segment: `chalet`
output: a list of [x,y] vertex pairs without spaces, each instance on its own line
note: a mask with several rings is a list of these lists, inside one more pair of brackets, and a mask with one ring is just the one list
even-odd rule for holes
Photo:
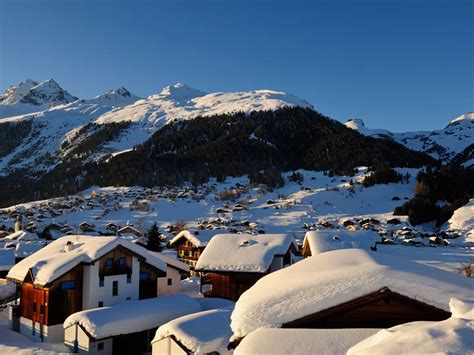
[[79,226],[80,230],[84,232],[90,232],[94,231],[94,226],[91,224],[87,222],[83,222],[79,224]]
[[64,321],[64,344],[76,353],[88,354],[92,353],[105,354],[135,354],[151,352],[150,342],[157,328],[170,321],[188,314],[202,311],[201,307],[197,300],[182,294],[150,299],[132,301],[116,304],[109,307],[97,308],[78,312],[71,315]]
[[224,354],[228,353],[227,347],[228,341],[232,334],[230,327],[230,318],[233,307],[209,310],[191,314],[175,319],[159,327],[152,341],[152,355],[176,355],[199,354]]
[[438,321],[446,319],[450,316],[449,300],[453,297],[472,299],[472,281],[453,273],[383,253],[358,249],[342,249],[319,254],[264,277],[237,301],[232,317],[231,327],[234,333],[232,339],[234,347],[244,337],[260,327],[334,329],[351,328],[386,328],[400,324],[415,321]]
[[168,244],[178,250],[178,258],[183,262],[189,265],[191,274],[194,274],[194,272],[197,261],[207,245],[214,235],[217,233],[213,231],[201,230],[183,230],[176,235]]
[[370,249],[370,247],[374,247],[376,242],[381,240],[378,234],[372,231],[360,230],[351,232],[347,231],[339,231],[336,230],[332,231],[310,231],[306,233],[303,243],[302,255],[306,257],[333,250],[342,249],[357,248]]
[[143,237],[144,235],[142,232],[130,225],[127,225],[117,230],[117,234],[122,236],[127,235],[132,235],[138,237]]
[[213,237],[197,262],[196,271],[201,272],[201,291],[205,296],[214,297],[219,297],[235,301],[248,289],[254,285],[258,280],[268,274],[292,264],[294,255],[297,251],[297,247],[293,237],[285,234],[264,234],[256,236],[245,234],[221,234]]
[[166,264],[152,255],[145,249],[119,237],[65,236],[51,243],[20,262],[10,269],[7,278],[17,284],[18,297],[20,301],[19,305],[12,306],[11,315],[12,328],[23,334],[46,341],[62,341],[64,335],[62,324],[68,316],[79,311],[105,306],[127,301],[157,297],[158,292],[157,279],[166,275]]

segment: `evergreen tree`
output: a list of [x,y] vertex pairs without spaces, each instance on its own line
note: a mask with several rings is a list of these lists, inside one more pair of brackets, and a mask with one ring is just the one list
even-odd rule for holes
[[149,231],[148,232],[148,240],[147,249],[158,252],[162,251],[163,247],[162,243],[163,241],[163,237],[162,239],[160,232],[159,234],[158,228],[156,223],[157,222],[153,223]]

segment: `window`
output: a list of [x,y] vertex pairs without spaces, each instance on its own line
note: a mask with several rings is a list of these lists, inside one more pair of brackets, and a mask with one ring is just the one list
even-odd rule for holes
[[36,311],[36,302],[33,302],[32,306],[33,308],[33,313],[37,312]]
[[63,281],[61,284],[61,289],[63,290],[67,290],[74,289],[75,287],[75,281],[73,280],[69,280],[67,281]]
[[194,257],[197,258],[199,257],[199,252],[194,252]]
[[108,266],[112,266],[113,264],[113,258],[107,258],[105,262],[105,265]]
[[112,295],[115,296],[119,295],[118,294],[118,281],[113,281],[112,291]]
[[147,272],[140,272],[140,280],[148,280],[149,273]]
[[123,256],[119,258],[118,263],[118,264],[122,266],[126,264],[126,258]]
[[126,300],[131,300],[131,297],[126,297]]
[[98,303],[98,307],[100,308],[104,306],[104,305],[103,301],[99,301]]
[[102,342],[100,343],[98,343],[97,346],[98,351],[103,351],[104,349],[104,343]]
[[167,285],[170,286],[172,285],[172,278],[168,278],[167,281]]
[[40,305],[40,315],[43,315],[44,313],[44,305]]
[[132,278],[131,275],[127,275],[127,284],[130,284],[132,282]]

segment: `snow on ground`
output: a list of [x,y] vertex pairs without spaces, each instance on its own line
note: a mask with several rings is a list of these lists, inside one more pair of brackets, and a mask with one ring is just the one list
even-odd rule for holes
[[231,326],[235,339],[244,337],[259,327],[279,327],[283,324],[386,288],[406,296],[448,311],[450,297],[471,298],[474,284],[471,279],[380,252],[368,251],[361,249],[344,249],[318,254],[285,268],[265,276],[243,294],[237,302],[233,313]]
[[43,355],[64,354],[68,354],[71,352],[61,343],[48,343],[36,342],[19,333],[13,331],[9,329],[8,320],[8,309],[4,309],[2,312],[0,309],[0,354],[17,355],[24,355],[39,354]]
[[266,328],[259,328],[245,337],[235,350],[234,355],[266,355],[270,354],[275,355],[285,355],[289,354],[296,355],[321,354],[344,355],[350,347],[356,344],[360,341],[374,334],[378,329],[291,329]]
[[465,234],[465,242],[469,243],[474,245],[474,199],[471,199],[467,204],[460,208],[455,211],[453,215],[445,225],[445,229],[449,229],[455,231]]
[[217,352],[220,354],[229,354],[232,352],[227,349],[229,339],[232,334],[230,327],[230,316],[232,312],[232,308],[216,309],[196,313],[184,316],[173,320],[159,327],[152,342],[152,344],[161,340],[167,337],[172,336],[184,346],[193,353],[202,354]]
[[[357,344],[348,351],[348,355],[377,354],[426,354],[430,353],[443,354],[474,354],[474,315],[472,302],[466,303],[460,300],[453,299],[451,306],[452,317],[440,322],[428,322],[424,321],[408,323],[400,325],[381,331]],[[469,313],[464,310],[469,309]]]

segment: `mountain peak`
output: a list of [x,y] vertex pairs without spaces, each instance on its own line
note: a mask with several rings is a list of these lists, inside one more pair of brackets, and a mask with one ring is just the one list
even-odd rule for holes
[[120,102],[127,101],[132,102],[137,100],[140,98],[130,93],[126,88],[122,87],[112,89],[104,93],[93,98],[92,100],[97,101],[101,101]]
[[30,104],[36,106],[54,106],[69,103],[78,99],[73,96],[68,92],[62,88],[60,86],[54,79],[51,78],[38,84],[29,89],[21,98],[18,102],[25,104]]
[[474,122],[474,112],[468,112],[470,113],[465,113],[457,117],[449,122],[448,126],[449,126],[461,123],[462,122]]
[[206,93],[196,89],[194,89],[182,83],[176,83],[176,84],[165,86],[167,87],[163,88],[159,94],[159,96],[168,98],[169,99],[177,101],[189,100],[196,97],[200,97],[206,95]]
[[357,130],[358,130],[365,127],[365,124],[363,120],[362,119],[354,118],[350,118],[345,122],[345,126],[352,129]]

